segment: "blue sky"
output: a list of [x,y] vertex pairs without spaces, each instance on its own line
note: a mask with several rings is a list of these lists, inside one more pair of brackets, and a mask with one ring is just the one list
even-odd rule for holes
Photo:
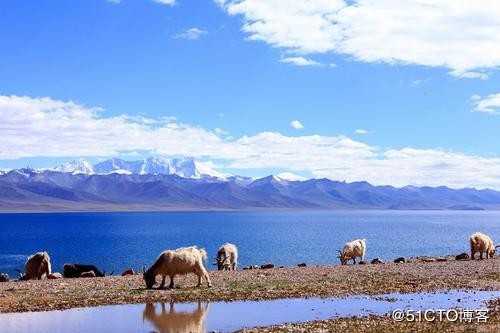
[[[492,187],[500,187],[500,150],[498,144],[500,101],[500,7],[496,1],[474,2],[435,1],[432,8],[426,0],[378,1],[361,0],[345,3],[341,0],[282,1],[242,0],[178,0],[173,3],[149,0],[88,0],[84,1],[6,1],[0,10],[0,88],[4,143],[0,145],[0,169],[30,165],[41,167],[80,157],[96,160],[110,156],[140,157],[144,155],[189,155],[211,163],[222,171],[258,176],[286,171],[309,177],[326,177],[349,181],[366,179],[374,183]],[[143,142],[139,145],[128,135],[136,129]],[[103,140],[117,141],[105,148],[99,147]],[[115,130],[104,136],[103,131],[117,122]],[[83,122],[73,111],[88,113]],[[294,128],[291,124],[296,119],[304,128]],[[171,129],[166,135],[160,129],[165,126]],[[78,131],[95,138],[94,143]],[[60,129],[73,128],[67,134]],[[386,175],[398,171],[394,178]],[[69,119],[71,126],[62,125]]]

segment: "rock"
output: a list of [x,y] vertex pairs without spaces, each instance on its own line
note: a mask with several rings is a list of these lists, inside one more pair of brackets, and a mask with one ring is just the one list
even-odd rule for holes
[[80,277],[83,278],[92,278],[96,277],[96,275],[94,271],[87,271],[89,272],[84,272],[80,274]]
[[55,272],[50,274],[47,277],[47,279],[53,280],[58,279],[62,279],[63,277],[63,275],[61,273]]
[[296,266],[301,267],[306,267],[307,266],[306,263],[300,263]]
[[135,273],[133,269],[128,269],[124,271],[121,275],[121,276],[125,276],[134,275]]
[[434,259],[438,262],[444,262],[448,261],[448,259],[444,257],[437,257]]
[[400,257],[396,259],[395,258],[394,263],[405,263],[406,261],[407,260],[403,257]]
[[9,282],[9,278],[8,274],[2,273],[0,273],[0,283],[3,282]]
[[365,261],[361,261],[360,260],[359,265],[365,265],[368,263]]
[[371,263],[372,264],[381,264],[385,263],[381,260],[382,259],[376,258],[372,260]]
[[260,269],[271,269],[275,267],[272,263],[267,263],[262,265],[261,264]]
[[421,261],[426,262],[435,262],[436,260],[435,258],[429,257],[424,257],[420,258]]
[[468,260],[470,258],[468,254],[464,252],[465,253],[458,254],[460,255],[455,256],[455,260]]
[[248,270],[259,269],[259,266],[255,265],[250,265],[245,267],[244,266],[243,270]]

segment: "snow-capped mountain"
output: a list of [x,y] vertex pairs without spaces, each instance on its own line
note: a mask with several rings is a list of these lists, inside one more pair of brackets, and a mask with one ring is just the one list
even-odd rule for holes
[[117,158],[114,158],[100,162],[94,165],[87,161],[82,159],[69,162],[56,167],[51,170],[55,171],[76,174],[85,174],[89,175],[96,174],[104,175],[109,174],[126,174],[149,175],[176,175],[185,178],[190,178],[197,179],[205,177],[214,177],[223,179],[228,176],[219,172],[212,168],[210,164],[197,161],[191,158],[177,158],[151,157],[143,160],[133,161],[128,161]]
[[[209,209],[287,208],[334,209],[448,209],[457,210],[500,209],[500,192],[491,190],[461,189],[453,189],[445,187],[412,187],[374,186],[366,182],[347,183],[325,179],[311,179],[303,181],[286,180],[278,176],[272,176],[256,179],[246,177],[232,176],[222,179],[203,175],[208,169],[199,168],[197,162],[189,159],[183,160],[149,159],[144,161],[129,162],[115,159],[93,166],[83,160],[57,167],[62,173],[52,170],[15,169],[0,175],[0,211],[25,210],[48,211],[127,210],[129,206],[131,210]],[[111,174],[95,175],[102,171],[110,171]],[[183,178],[169,176],[175,173]],[[207,163],[204,167],[212,166]]]
[[60,165],[53,168],[53,171],[76,174],[88,174],[86,175],[95,174],[94,169],[91,163],[85,160],[81,159],[80,160],[76,160],[65,163]]

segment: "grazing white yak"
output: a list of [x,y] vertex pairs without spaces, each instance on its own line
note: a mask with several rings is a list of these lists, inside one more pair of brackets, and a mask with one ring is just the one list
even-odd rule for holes
[[47,277],[51,274],[51,262],[50,257],[47,252],[38,252],[29,257],[28,258],[25,265],[25,274],[19,279],[24,280],[32,280],[36,279],[40,280],[44,275]]
[[217,253],[217,258],[216,258],[218,269],[219,271],[224,270],[236,270],[238,258],[238,251],[237,247],[233,244],[229,243],[226,243],[220,247]]
[[338,258],[340,259],[342,265],[346,265],[349,260],[353,260],[354,264],[356,263],[356,257],[360,257],[363,262],[366,251],[366,239],[358,239],[349,242],[344,245],[342,251],[338,250],[339,254]]
[[162,275],[162,281],[159,289],[163,289],[165,286],[165,280],[168,275],[170,278],[169,288],[174,288],[174,277],[177,275],[184,275],[192,272],[198,276],[198,283],[197,287],[201,286],[202,282],[202,277],[205,279],[209,287],[211,287],[211,282],[208,273],[204,266],[203,262],[207,257],[207,252],[203,249],[199,249],[195,246],[176,249],[177,250],[167,250],[161,253],[155,262],[143,275],[144,280],[148,289],[152,289],[156,281],[156,275]]
[[480,259],[483,259],[483,251],[486,255],[486,259],[495,257],[494,256],[496,248],[500,246],[495,246],[493,241],[488,235],[478,232],[476,232],[470,236],[470,240],[471,260],[474,260],[474,256],[476,252],[480,252]]

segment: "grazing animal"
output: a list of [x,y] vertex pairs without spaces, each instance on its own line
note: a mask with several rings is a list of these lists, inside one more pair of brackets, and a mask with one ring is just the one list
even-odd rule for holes
[[219,271],[224,270],[236,270],[238,258],[238,250],[235,245],[230,243],[226,243],[220,247],[217,253],[217,258],[216,258],[218,269]]
[[344,245],[342,251],[338,250],[339,254],[338,258],[340,259],[342,265],[346,265],[349,260],[353,260],[354,264],[356,263],[356,257],[360,257],[363,262],[366,251],[366,239],[358,239],[349,242]]
[[25,273],[20,278],[20,280],[33,280],[37,279],[40,280],[45,275],[47,278],[51,273],[51,262],[50,257],[47,252],[38,252],[29,257],[28,258],[25,265]]
[[76,278],[81,277],[82,273],[83,273],[91,271],[95,274],[96,277],[103,277],[105,276],[104,272],[101,272],[97,267],[93,265],[71,264],[64,264],[63,269],[63,274],[65,278]]
[[197,287],[201,287],[203,277],[206,280],[208,287],[211,287],[211,281],[206,269],[204,266],[203,261],[207,259],[207,254],[204,249],[200,249],[194,246],[175,249],[177,250],[167,250],[161,253],[153,265],[149,269],[144,272],[143,276],[147,289],[152,289],[156,281],[156,275],[162,275],[162,281],[159,289],[163,289],[165,286],[165,280],[168,275],[170,278],[169,288],[174,288],[174,277],[177,275],[184,275],[192,272],[198,276],[198,282]]
[[496,248],[500,246],[495,246],[492,239],[488,235],[478,232],[476,232],[470,236],[470,240],[471,260],[474,260],[474,256],[476,252],[480,252],[480,259],[483,259],[483,251],[486,255],[486,259],[495,257],[494,256]]
[[209,308],[208,302],[204,304],[198,302],[197,307],[192,309],[184,309],[180,310],[176,309],[174,303],[170,303],[168,309],[167,308],[165,303],[161,303],[160,308],[151,303],[147,304],[143,312],[143,318],[150,322],[156,329],[155,332],[164,333],[170,333],[174,332],[179,333],[202,333],[206,332],[205,321]]

